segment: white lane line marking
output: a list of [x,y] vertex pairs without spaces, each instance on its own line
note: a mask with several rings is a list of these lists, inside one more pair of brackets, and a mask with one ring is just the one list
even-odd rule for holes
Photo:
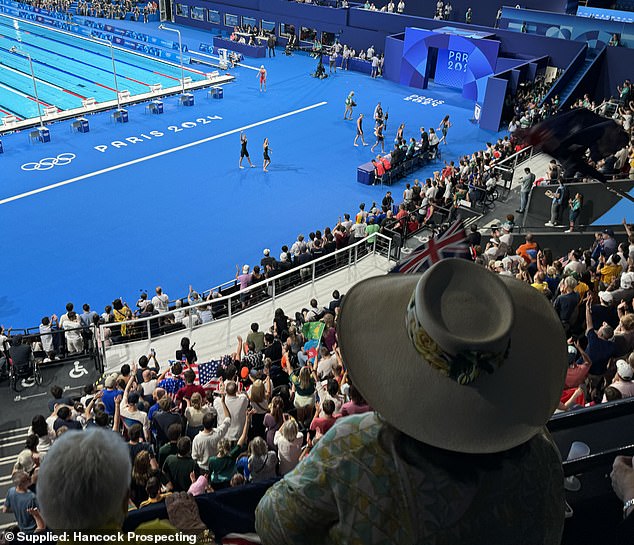
[[[15,17],[10,15],[0,13],[0,17],[8,18],[28,26],[29,25],[35,26],[54,33],[62,34],[87,41],[101,46],[107,48],[108,46],[91,38],[80,35],[53,27],[37,23],[33,21]],[[170,65],[176,68],[180,69],[180,65],[171,61],[147,55],[138,51],[135,51],[112,44],[114,48],[122,52],[143,57],[147,59],[153,60],[159,63]],[[185,66],[185,70],[201,74],[203,73]],[[40,35],[43,39],[51,40],[50,37]],[[71,23],[82,27],[81,22]],[[24,26],[17,31],[26,31]],[[112,34],[112,32],[104,31]]]
[[233,134],[295,115],[326,105],[326,100],[306,107],[279,115],[222,133],[149,155],[92,172],[23,193],[0,200],[0,205],[2,205],[63,186],[84,180],[102,174],[118,170],[122,168],[153,159],[218,139]]

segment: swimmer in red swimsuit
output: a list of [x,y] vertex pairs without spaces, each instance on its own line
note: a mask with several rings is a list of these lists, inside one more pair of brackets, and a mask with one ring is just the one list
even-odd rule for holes
[[267,72],[263,65],[259,68],[258,74],[260,85],[260,92],[265,91],[266,91],[266,86]]

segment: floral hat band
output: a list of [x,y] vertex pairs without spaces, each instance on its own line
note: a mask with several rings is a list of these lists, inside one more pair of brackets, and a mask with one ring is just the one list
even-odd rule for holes
[[461,350],[452,355],[447,352],[429,335],[420,322],[416,310],[416,290],[414,290],[407,306],[406,319],[406,327],[410,338],[417,352],[424,357],[425,361],[432,367],[444,375],[462,385],[468,385],[475,381],[483,371],[490,374],[495,372],[507,359],[510,347],[510,337],[504,350],[499,352],[470,350]]

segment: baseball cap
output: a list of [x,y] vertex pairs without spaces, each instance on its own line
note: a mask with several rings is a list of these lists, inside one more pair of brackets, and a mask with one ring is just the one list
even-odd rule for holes
[[116,382],[116,376],[118,375],[112,374],[105,378],[105,383],[104,383],[106,388],[112,388],[115,386]]
[[612,229],[608,228],[601,231],[605,234],[608,234],[609,236],[614,237],[614,231]]

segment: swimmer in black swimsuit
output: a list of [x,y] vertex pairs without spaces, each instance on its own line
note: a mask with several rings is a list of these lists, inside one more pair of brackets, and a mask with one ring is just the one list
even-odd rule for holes
[[384,147],[384,136],[383,132],[384,128],[383,122],[381,122],[376,128],[375,130],[376,140],[375,144],[371,147],[371,151],[373,152],[376,146],[380,144],[382,153],[384,153],[385,152]]
[[246,157],[251,167],[255,167],[255,165],[251,162],[247,148],[247,139],[246,134],[242,132],[240,135],[241,147],[240,159],[239,164],[239,168],[241,169],[245,168],[242,165],[243,158]]
[[364,142],[363,124],[363,120],[364,116],[361,112],[357,120],[357,132],[354,141],[354,146],[358,147],[357,141],[360,136],[363,146],[367,146],[368,144]]
[[263,170],[264,172],[268,172],[267,168],[270,164],[271,163],[269,153],[270,148],[269,147],[269,142],[268,138],[265,138],[263,145],[263,156],[264,160],[263,165]]

